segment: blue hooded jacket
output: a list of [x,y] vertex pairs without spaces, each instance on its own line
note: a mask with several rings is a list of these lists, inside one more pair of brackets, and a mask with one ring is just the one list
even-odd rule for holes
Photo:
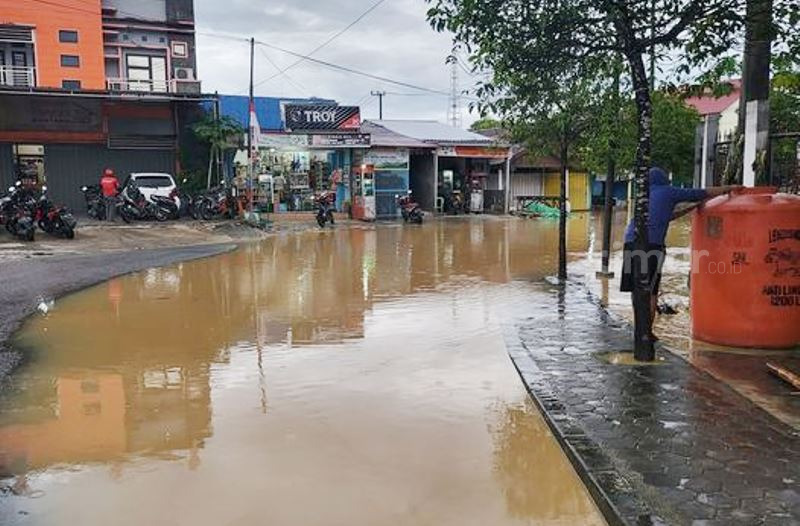
[[[651,245],[664,245],[669,224],[676,205],[681,202],[695,202],[705,200],[709,194],[703,189],[687,189],[672,187],[666,173],[661,168],[653,167],[649,172],[650,193],[649,206],[648,240]],[[632,219],[625,230],[625,243],[634,243],[634,220]]]

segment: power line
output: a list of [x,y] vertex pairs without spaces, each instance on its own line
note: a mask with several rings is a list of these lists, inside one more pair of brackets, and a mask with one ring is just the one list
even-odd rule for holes
[[263,48],[258,48],[262,54],[277,71],[290,83],[296,87],[299,91],[308,93],[307,89],[299,83],[293,79],[272,60]]
[[262,41],[256,40],[257,44],[297,57],[301,57],[310,62],[325,66],[329,68],[346,72],[356,75],[416,90],[442,95],[450,95],[446,92],[416,85],[406,82],[368,73],[345,66],[340,65],[318,59],[276,46]]
[[[346,32],[379,6],[387,0],[378,0],[349,24],[316,47],[307,54],[309,57],[321,49]],[[277,73],[267,78],[263,79],[255,84],[257,86],[270,81],[285,72],[306,60],[308,58],[302,57]]]

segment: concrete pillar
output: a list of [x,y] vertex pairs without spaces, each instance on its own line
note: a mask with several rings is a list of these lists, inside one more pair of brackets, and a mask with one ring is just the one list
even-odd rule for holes
[[714,185],[714,170],[720,115],[707,115],[701,125],[700,134],[700,149],[698,161],[699,165],[699,176],[697,181],[697,187],[702,188],[706,188]]
[[505,169],[505,178],[506,178],[504,202],[504,213],[508,214],[510,210],[511,196],[511,156],[506,158]]
[[438,196],[439,168],[439,162],[438,153],[434,150],[433,157],[433,168],[434,174],[433,197],[434,195],[433,205],[434,213],[438,212],[437,211]]
[[745,107],[746,113],[745,118],[743,164],[743,185],[747,187],[755,187],[757,171],[755,165],[762,162],[766,162],[766,159],[759,159],[759,152],[767,152],[769,136],[769,100],[752,100],[747,102]]

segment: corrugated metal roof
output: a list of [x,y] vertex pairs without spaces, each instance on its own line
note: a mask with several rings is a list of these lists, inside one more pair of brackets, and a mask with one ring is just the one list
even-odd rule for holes
[[482,135],[434,121],[428,120],[377,120],[372,122],[397,134],[421,141],[438,144],[456,145],[460,144],[469,145],[492,145],[496,142]]
[[694,107],[701,116],[719,114],[723,112],[733,104],[738,104],[740,98],[741,88],[741,80],[735,79],[730,82],[732,89],[729,94],[717,97],[712,94],[707,94],[699,96],[693,96],[685,99],[685,103],[689,106]]
[[435,145],[423,142],[392,131],[372,121],[362,121],[361,132],[370,134],[371,138],[370,142],[372,146],[385,147],[412,148],[423,148],[434,149]]
[[[260,128],[264,131],[283,131],[283,125],[280,107],[281,103],[304,104],[336,104],[336,101],[328,99],[312,98],[307,99],[293,98],[263,97],[254,97],[254,103]],[[231,95],[219,95],[220,105],[220,114],[235,118],[243,126],[247,126],[249,107],[247,96]]]

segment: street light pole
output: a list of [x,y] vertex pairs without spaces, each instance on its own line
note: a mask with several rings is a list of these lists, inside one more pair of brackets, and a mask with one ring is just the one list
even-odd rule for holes
[[248,123],[248,135],[247,139],[248,155],[248,173],[247,188],[248,212],[252,213],[253,207],[253,163],[254,159],[253,150],[253,126],[252,117],[254,105],[254,85],[253,81],[254,71],[254,48],[255,40],[251,36],[250,43],[250,61],[249,84],[249,100]]
[[383,98],[386,94],[386,92],[384,91],[371,91],[371,95],[373,96],[377,96],[379,100],[379,120],[383,120]]

